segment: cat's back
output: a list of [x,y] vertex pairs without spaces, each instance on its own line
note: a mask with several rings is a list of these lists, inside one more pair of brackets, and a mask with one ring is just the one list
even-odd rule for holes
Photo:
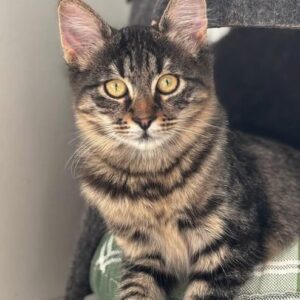
[[265,192],[271,209],[273,232],[273,239],[280,244],[284,245],[293,238],[300,235],[300,151],[279,143],[273,141],[258,137],[238,132],[234,132],[235,145],[236,144],[241,154],[246,156],[249,161],[249,165],[256,169],[257,176],[260,178],[261,186]]
[[264,176],[269,176],[275,180],[281,180],[277,183],[284,183],[288,185],[287,179],[291,179],[291,184],[295,179],[299,184],[300,178],[300,151],[286,145],[270,140],[256,136],[251,135],[239,132],[234,132],[234,137],[241,150],[244,151],[253,157],[256,167],[261,171]]

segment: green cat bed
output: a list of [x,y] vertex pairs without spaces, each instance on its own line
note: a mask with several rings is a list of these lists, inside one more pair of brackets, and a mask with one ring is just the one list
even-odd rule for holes
[[[236,300],[248,300],[252,299],[271,300],[293,300],[300,299],[300,243],[298,242],[264,266],[259,266],[255,271],[253,277],[241,290]],[[120,278],[121,252],[115,242],[114,237],[110,235],[106,235],[101,241],[95,254],[91,265],[90,274],[90,281],[91,287],[99,300],[116,300]],[[184,286],[180,286],[173,294],[171,299],[176,300],[181,300],[184,288]]]

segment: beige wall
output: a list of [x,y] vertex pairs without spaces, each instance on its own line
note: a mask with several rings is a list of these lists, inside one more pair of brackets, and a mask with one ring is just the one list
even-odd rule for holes
[[[82,209],[82,204],[78,196],[78,190],[69,169],[65,165],[73,150],[73,144],[68,142],[73,138],[73,134],[70,93],[61,56],[56,20],[56,0],[21,0],[17,1],[1,0],[0,5],[0,242],[0,299],[15,300],[38,300],[55,299],[63,295],[68,268]],[[95,0],[88,2],[94,5],[114,25],[118,27],[127,21],[128,10],[124,0]]]

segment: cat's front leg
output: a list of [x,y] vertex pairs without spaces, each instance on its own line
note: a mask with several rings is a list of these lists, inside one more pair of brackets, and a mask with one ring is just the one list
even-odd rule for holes
[[245,283],[249,276],[251,267],[247,266],[247,262],[244,261],[236,256],[231,255],[228,247],[221,246],[219,249],[214,249],[215,247],[208,248],[200,253],[196,254],[193,258],[193,264],[192,271],[189,278],[189,283],[183,300],[232,300],[241,286]]
[[176,278],[164,271],[164,270],[161,266],[163,262],[159,254],[151,255],[152,254],[132,260],[124,259],[123,264],[123,275],[122,275],[119,293],[119,300],[165,300],[167,295],[169,294],[169,290],[176,284]]
[[184,297],[184,300],[233,300],[235,293],[235,287],[225,286],[220,285],[213,279],[202,278],[202,275],[207,276],[211,276],[211,274],[201,274],[198,278],[196,274],[193,278],[191,278]]

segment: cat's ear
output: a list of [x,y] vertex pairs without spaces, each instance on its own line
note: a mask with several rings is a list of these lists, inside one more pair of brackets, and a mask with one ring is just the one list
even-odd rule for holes
[[194,55],[196,55],[205,41],[206,41],[208,22],[207,15],[207,7],[206,0],[170,0],[158,25],[159,29],[167,35],[169,39],[181,45]]
[[90,63],[92,56],[100,50],[104,46],[106,41],[108,40],[112,33],[112,29],[104,22],[101,19],[88,5],[79,0],[61,0],[59,4],[58,12],[61,41],[65,59],[68,64],[83,69]]

